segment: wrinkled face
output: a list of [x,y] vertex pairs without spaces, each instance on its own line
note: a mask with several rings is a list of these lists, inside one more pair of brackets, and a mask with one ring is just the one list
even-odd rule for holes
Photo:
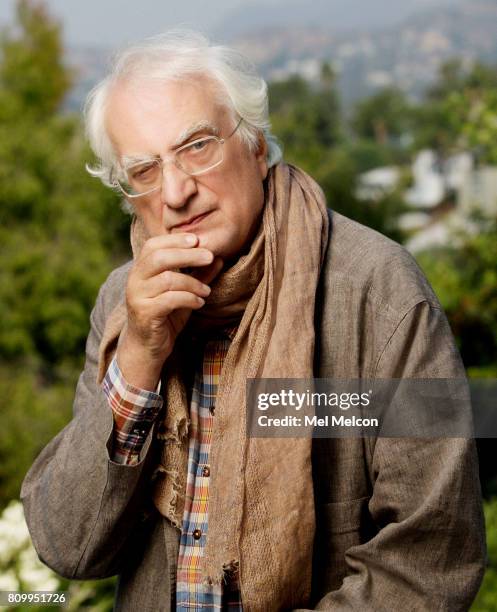
[[[263,181],[267,175],[266,146],[262,138],[258,152],[251,152],[240,140],[237,132],[223,144],[223,163],[200,176],[189,176],[171,162],[165,163],[161,189],[153,193],[129,200],[151,236],[181,232],[190,232],[199,236],[199,245],[226,259],[236,258],[248,247],[259,224],[264,201]],[[206,79],[200,78],[196,81],[146,82],[122,82],[116,85],[110,94],[106,116],[106,127],[119,159],[158,157],[168,160],[179,147],[204,136],[215,135],[221,138],[228,138],[240,119],[219,103],[214,84]],[[202,124],[199,130],[192,133],[190,127]]]

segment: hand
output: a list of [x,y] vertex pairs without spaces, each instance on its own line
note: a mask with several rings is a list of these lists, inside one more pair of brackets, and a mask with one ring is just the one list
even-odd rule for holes
[[[201,308],[210,292],[208,284],[218,275],[223,266],[223,261],[207,249],[198,247],[198,237],[193,234],[178,233],[153,237],[146,241],[128,276],[126,299],[128,314],[128,325],[118,349],[117,358],[120,369],[127,382],[141,388],[155,390],[163,364],[172,351],[176,338],[187,322],[192,310]],[[179,271],[185,268],[195,268],[191,274]]]

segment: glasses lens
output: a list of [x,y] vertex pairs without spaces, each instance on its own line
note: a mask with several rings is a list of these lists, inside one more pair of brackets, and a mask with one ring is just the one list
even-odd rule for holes
[[222,144],[215,137],[207,137],[195,141],[177,152],[176,157],[178,163],[184,171],[190,174],[197,174],[207,170],[222,162],[223,156]]
[[122,190],[127,194],[133,196],[148,192],[156,187],[160,185],[161,177],[161,168],[159,160],[153,160],[144,162],[128,167],[118,182]]

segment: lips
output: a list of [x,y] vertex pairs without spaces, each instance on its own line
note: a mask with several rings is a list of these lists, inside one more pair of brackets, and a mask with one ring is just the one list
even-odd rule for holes
[[208,212],[197,215],[179,224],[177,224],[171,227],[171,230],[180,230],[184,231],[189,229],[195,226],[208,216],[212,211],[208,211]]

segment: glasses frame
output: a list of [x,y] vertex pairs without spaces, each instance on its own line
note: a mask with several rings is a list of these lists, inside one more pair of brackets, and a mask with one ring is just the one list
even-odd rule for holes
[[[238,129],[243,120],[242,116],[233,131],[225,138],[220,138],[214,135],[206,136],[187,143],[178,148],[173,155],[167,158],[157,157],[150,160],[158,163],[161,169],[161,176],[163,176],[163,168],[165,163],[174,163],[175,166],[189,176],[199,176],[206,173],[221,164],[224,160],[224,144]],[[177,159],[177,154],[200,141],[215,139],[221,146],[221,159],[213,165],[194,173],[187,172],[179,163]],[[162,179],[160,184],[140,194],[128,194],[117,179],[111,181],[112,187],[122,192],[128,198],[134,199],[148,195],[158,190],[162,189]],[[125,173],[126,171],[121,165],[120,170]]]

